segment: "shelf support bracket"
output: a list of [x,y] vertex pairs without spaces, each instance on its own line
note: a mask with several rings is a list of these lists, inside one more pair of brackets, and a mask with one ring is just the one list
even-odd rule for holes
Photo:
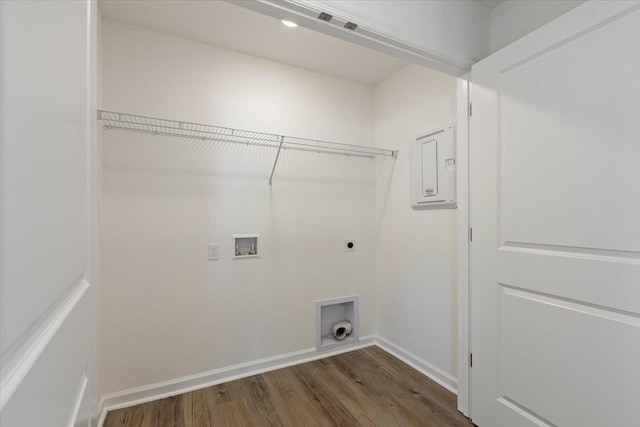
[[273,166],[269,180],[269,184],[270,186],[272,185],[272,181],[275,170],[279,157],[282,147],[284,141],[284,137],[282,135],[280,138],[280,142],[276,157],[274,162]]

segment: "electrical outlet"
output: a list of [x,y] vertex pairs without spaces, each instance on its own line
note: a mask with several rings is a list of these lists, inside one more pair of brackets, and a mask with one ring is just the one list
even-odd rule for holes
[[219,245],[214,243],[210,244],[209,245],[209,260],[218,260],[219,258]]
[[344,241],[344,251],[347,252],[355,252],[356,250],[356,240],[354,239],[348,239]]

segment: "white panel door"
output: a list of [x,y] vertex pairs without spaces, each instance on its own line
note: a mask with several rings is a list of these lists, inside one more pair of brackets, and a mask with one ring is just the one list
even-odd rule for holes
[[633,427],[640,425],[640,82],[640,2],[611,2],[588,2],[475,65],[473,71],[470,157],[471,224],[474,232],[471,247],[471,274],[472,336],[471,411],[474,422],[482,427],[556,426]]
[[96,305],[94,284],[97,278],[96,264],[90,264],[88,257],[97,258],[96,146],[95,133],[95,90],[97,43],[97,1],[0,1],[0,426],[5,427],[64,427],[88,424],[95,414],[97,400],[96,337]]

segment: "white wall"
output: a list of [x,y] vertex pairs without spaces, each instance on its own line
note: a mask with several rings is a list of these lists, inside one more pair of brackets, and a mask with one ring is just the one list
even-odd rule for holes
[[[267,183],[275,153],[273,149],[192,140],[178,141],[158,136],[109,130],[104,135],[104,184],[102,228],[103,288],[100,319],[101,393],[110,393],[314,346],[314,300],[356,294],[360,296],[360,337],[374,332],[375,299],[374,282],[374,161],[285,150],[281,156],[271,188]],[[104,109],[364,145],[373,142],[373,88],[108,20],[103,21]],[[231,260],[231,234],[261,232],[263,254],[260,260]],[[219,261],[207,261],[207,244],[220,243],[222,256]],[[354,253],[343,252],[343,239],[356,238],[360,249]]]
[[375,88],[375,145],[381,148],[401,148],[390,179],[378,180],[376,191],[376,248],[377,333],[383,338],[406,350],[434,367],[433,372],[444,382],[455,388],[456,364],[456,218],[457,210],[412,210],[410,202],[410,156],[410,140],[420,133],[456,121],[456,78],[415,65],[409,65]]
[[569,1],[565,0],[543,1],[527,1],[507,0],[491,10],[491,51],[494,52],[518,39],[549,22],[579,5],[585,1]]
[[75,423],[78,406],[86,402],[82,416],[86,422],[95,410],[95,346],[96,317],[94,271],[89,259],[91,255],[89,224],[94,224],[95,209],[90,209],[88,153],[94,148],[91,130],[93,103],[92,76],[96,69],[94,52],[96,3],[63,1],[59,2],[1,2],[2,50],[1,109],[2,115],[1,162],[1,251],[0,255],[2,315],[1,323],[2,379],[0,424],[7,427],[24,426],[66,426]]

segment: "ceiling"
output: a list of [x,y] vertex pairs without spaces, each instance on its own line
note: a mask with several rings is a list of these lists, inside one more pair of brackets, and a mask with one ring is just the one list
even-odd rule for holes
[[474,0],[477,2],[485,6],[490,9],[493,9],[505,1],[503,0]]
[[171,34],[204,43],[279,62],[344,79],[374,86],[408,64],[406,61],[329,36],[302,27],[287,28],[278,20],[223,1],[125,1],[99,0],[99,6],[103,17]]

